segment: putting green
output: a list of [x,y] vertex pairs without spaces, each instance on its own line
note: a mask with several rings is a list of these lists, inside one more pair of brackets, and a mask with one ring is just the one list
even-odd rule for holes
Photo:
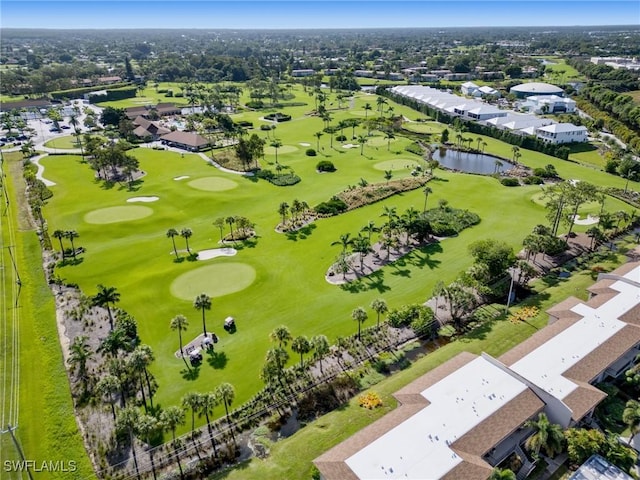
[[242,263],[224,263],[204,266],[184,274],[176,278],[171,284],[170,289],[172,295],[178,298],[191,301],[199,294],[204,293],[212,297],[218,297],[240,291],[252,284],[256,277],[256,272],[252,266]]
[[[279,155],[281,154],[285,154],[294,152],[298,150],[298,147],[297,147],[290,145],[282,145],[277,150]],[[275,155],[276,151],[275,147],[270,146],[266,146],[265,148],[265,152],[266,154]]]
[[188,185],[195,189],[207,191],[223,191],[230,190],[237,187],[238,185],[235,181],[219,177],[206,177],[198,179],[188,182]]
[[413,160],[398,158],[400,159],[389,160],[377,163],[372,166],[376,169],[382,171],[392,170],[393,171],[411,169],[419,166],[418,162]]
[[[372,146],[386,146],[388,142],[388,139],[387,139],[382,136],[371,136],[373,137],[368,137],[367,141],[367,145]],[[391,139],[391,143],[392,143],[396,140],[395,139]]]
[[130,221],[146,217],[152,215],[153,211],[150,207],[142,206],[114,206],[116,207],[111,207],[94,210],[86,214],[84,217],[85,222],[93,224],[105,224]]

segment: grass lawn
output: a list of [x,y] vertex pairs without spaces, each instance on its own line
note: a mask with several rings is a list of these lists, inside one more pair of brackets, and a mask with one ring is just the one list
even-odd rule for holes
[[[318,220],[305,236],[277,234],[274,229],[279,221],[278,205],[298,199],[313,206],[363,179],[369,182],[384,182],[383,162],[421,159],[404,150],[411,140],[398,136],[389,147],[378,131],[360,156],[360,148],[344,148],[327,134],[321,137],[318,157],[307,157],[301,143],[317,144],[314,134],[325,126],[320,118],[307,116],[315,100],[296,85],[296,101],[307,104],[283,109],[293,117],[268,134],[257,129],[265,112],[244,112],[233,117],[254,122],[255,132],[271,143],[275,135],[284,145],[278,149],[278,161],[303,179],[292,187],[277,187],[262,180],[221,172],[193,154],[180,154],[141,148],[132,150],[146,174],[139,189],[131,193],[124,185],[104,188],[77,156],[52,156],[42,160],[46,178],[55,181],[54,196],[44,209],[50,231],[76,229],[80,235],[75,244],[86,248],[82,263],[58,269],[58,274],[68,282],[78,283],[86,295],[94,295],[97,283],[116,287],[121,294],[120,305],[138,320],[141,339],[153,348],[156,360],[152,370],[160,386],[156,401],[164,407],[178,403],[186,391],[209,391],[225,380],[236,386],[236,405],[248,400],[262,385],[259,374],[269,344],[268,335],[277,325],[288,325],[294,336],[324,334],[331,340],[356,332],[350,311],[359,306],[367,307],[374,298],[384,297],[392,308],[428,299],[437,280],[449,282],[473,262],[467,251],[468,243],[481,238],[502,238],[519,251],[521,242],[536,224],[545,222],[543,206],[531,200],[541,187],[504,188],[494,178],[437,171],[437,178],[430,183],[429,207],[446,198],[452,206],[478,212],[482,223],[427,250],[415,251],[396,264],[384,268],[378,280],[363,280],[347,289],[328,284],[323,276],[341,249],[330,244],[345,232],[354,235],[370,220],[380,224],[383,204],[397,207],[399,214],[412,205],[420,210],[425,197],[418,189],[334,218]],[[200,315],[188,295],[201,290],[213,291],[213,307],[207,314],[208,329],[221,336],[217,348],[227,357],[224,365],[203,365],[195,379],[184,379],[184,364],[172,355],[178,347],[177,334],[169,329],[170,319],[179,313],[187,316],[191,324],[183,337],[187,342],[201,331]],[[190,247],[195,251],[218,247],[219,233],[212,221],[233,215],[242,215],[256,223],[257,240],[247,245],[237,244],[238,255],[199,262],[174,262],[171,241],[164,235],[169,228],[192,228]],[[523,149],[520,161],[531,166],[555,165],[561,177],[583,179],[599,185],[624,186],[624,179]],[[511,145],[486,137],[486,151],[510,158]],[[334,92],[327,103],[333,122],[353,117],[347,109],[338,110]],[[314,169],[317,161],[328,158],[338,167],[335,173],[319,175]],[[361,112],[366,102],[375,108],[375,96],[358,93],[352,109]],[[221,329],[224,317],[234,316],[239,330],[231,336]],[[156,202],[135,206],[126,203],[129,197],[159,196]],[[276,151],[267,151],[261,166],[274,169]],[[416,118],[418,113],[395,103],[394,113]],[[409,175],[411,168],[393,170],[394,179]],[[232,278],[239,278],[235,292],[224,289]],[[112,210],[128,212],[118,222]],[[186,248],[181,238],[177,237],[178,248]],[[355,135],[367,132],[359,126]],[[189,180],[173,180],[186,175]],[[615,209],[628,208],[620,203]]]
[[604,158],[600,154],[598,147],[599,144],[582,144],[571,147],[571,152],[568,159],[587,165],[595,167],[603,170],[606,163]]
[[71,149],[80,148],[80,145],[76,141],[76,137],[73,135],[63,135],[65,136],[60,136],[52,139],[46,142],[44,146],[49,148],[66,149]]
[[560,58],[545,58],[555,64],[547,65],[546,64],[544,73],[545,81],[552,83],[565,83],[571,81],[581,81],[585,80],[583,75],[570,65],[567,65],[565,60]]
[[[538,280],[535,285],[538,294],[530,298],[527,304],[539,306],[541,313],[527,324],[514,324],[504,319],[504,315],[490,324],[481,326],[465,338],[454,341],[417,360],[412,367],[385,379],[370,389],[381,395],[384,407],[373,411],[358,407],[357,396],[346,407],[325,415],[310,423],[290,437],[274,444],[267,459],[253,459],[229,471],[214,476],[215,479],[238,480],[249,478],[260,478],[266,480],[277,480],[283,478],[310,478],[312,460],[327,450],[395,408],[397,404],[392,394],[425,373],[461,352],[466,351],[478,354],[485,352],[497,357],[525,339],[546,324],[548,316],[544,311],[567,297],[572,295],[585,300],[589,297],[585,289],[594,282],[589,271],[581,271],[550,286]],[[623,255],[611,254],[601,264],[610,269],[624,261]]]
[[[19,354],[19,424],[15,433],[26,458],[40,462],[49,460],[76,461],[77,472],[52,473],[46,477],[55,479],[86,478],[93,473],[77,428],[67,377],[63,362],[55,320],[55,305],[49,289],[43,278],[40,244],[35,232],[24,221],[24,202],[11,202],[10,214],[2,217],[2,246],[11,245],[19,272],[22,285],[19,297],[19,308],[14,310],[9,271],[12,263],[7,254],[9,248],[2,248],[3,280],[3,316],[8,319],[11,315],[18,314]],[[24,188],[21,173],[22,154],[17,153],[5,155],[5,166],[10,165],[4,186],[9,189],[11,198],[21,198],[14,192]],[[2,459],[18,459],[8,435],[0,435]],[[7,323],[0,333],[0,339],[3,345],[11,345],[15,325]],[[0,365],[9,369],[8,357],[3,355],[0,359]],[[0,377],[3,385],[8,386],[6,378]],[[0,368],[2,372],[11,371]]]

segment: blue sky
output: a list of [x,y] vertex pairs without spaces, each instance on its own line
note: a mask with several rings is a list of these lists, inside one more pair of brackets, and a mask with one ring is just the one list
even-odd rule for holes
[[240,29],[275,28],[362,28],[488,26],[552,26],[575,25],[640,25],[640,0],[607,1],[581,0],[507,0],[497,1],[475,0],[415,0],[411,1],[369,0],[326,1],[304,0],[275,1],[263,0],[199,0],[194,1],[166,0],[50,0],[46,1],[28,0],[0,0],[0,26],[4,28],[16,27],[47,28],[224,28]]

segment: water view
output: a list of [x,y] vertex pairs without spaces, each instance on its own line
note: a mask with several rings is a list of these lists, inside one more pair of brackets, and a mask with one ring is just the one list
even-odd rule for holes
[[444,167],[449,169],[478,174],[490,174],[504,172],[509,170],[514,166],[506,161],[492,155],[463,152],[449,149],[437,150],[433,153],[432,158],[438,161]]

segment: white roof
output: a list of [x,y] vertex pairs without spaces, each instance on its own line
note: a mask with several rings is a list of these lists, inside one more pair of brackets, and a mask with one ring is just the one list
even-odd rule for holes
[[497,93],[499,92],[495,89],[491,87],[487,86],[483,86],[478,89],[482,92],[482,93],[492,95]]
[[360,450],[344,461],[360,479],[407,479],[422,480],[426,478],[441,478],[463,460],[448,446],[486,419],[528,388],[525,384],[482,357],[478,357],[420,393],[430,402],[428,406]]
[[505,113],[506,115],[506,111],[499,109],[499,108],[488,105],[482,105],[468,111],[470,113],[472,113],[478,115],[484,114]]
[[461,85],[462,88],[480,88],[475,83],[468,81],[470,82],[466,82]]
[[561,133],[577,131],[587,131],[587,128],[583,126],[577,126],[573,124],[569,123],[555,123],[550,125],[549,125],[538,128],[539,130],[551,133]]
[[[511,369],[555,397],[561,400],[577,388],[576,384],[563,376],[566,371],[627,325],[628,324],[617,319],[640,302],[640,289],[636,286],[618,280],[609,287],[623,293],[594,309],[586,304],[579,303],[570,310],[583,316],[583,318],[556,335],[512,365]],[[640,266],[636,268],[624,276],[636,282],[640,280]]]
[[551,84],[539,82],[528,82],[530,83],[525,83],[515,86],[510,89],[511,92],[520,92],[525,93],[529,92],[535,94],[545,94],[564,93],[563,89]]

